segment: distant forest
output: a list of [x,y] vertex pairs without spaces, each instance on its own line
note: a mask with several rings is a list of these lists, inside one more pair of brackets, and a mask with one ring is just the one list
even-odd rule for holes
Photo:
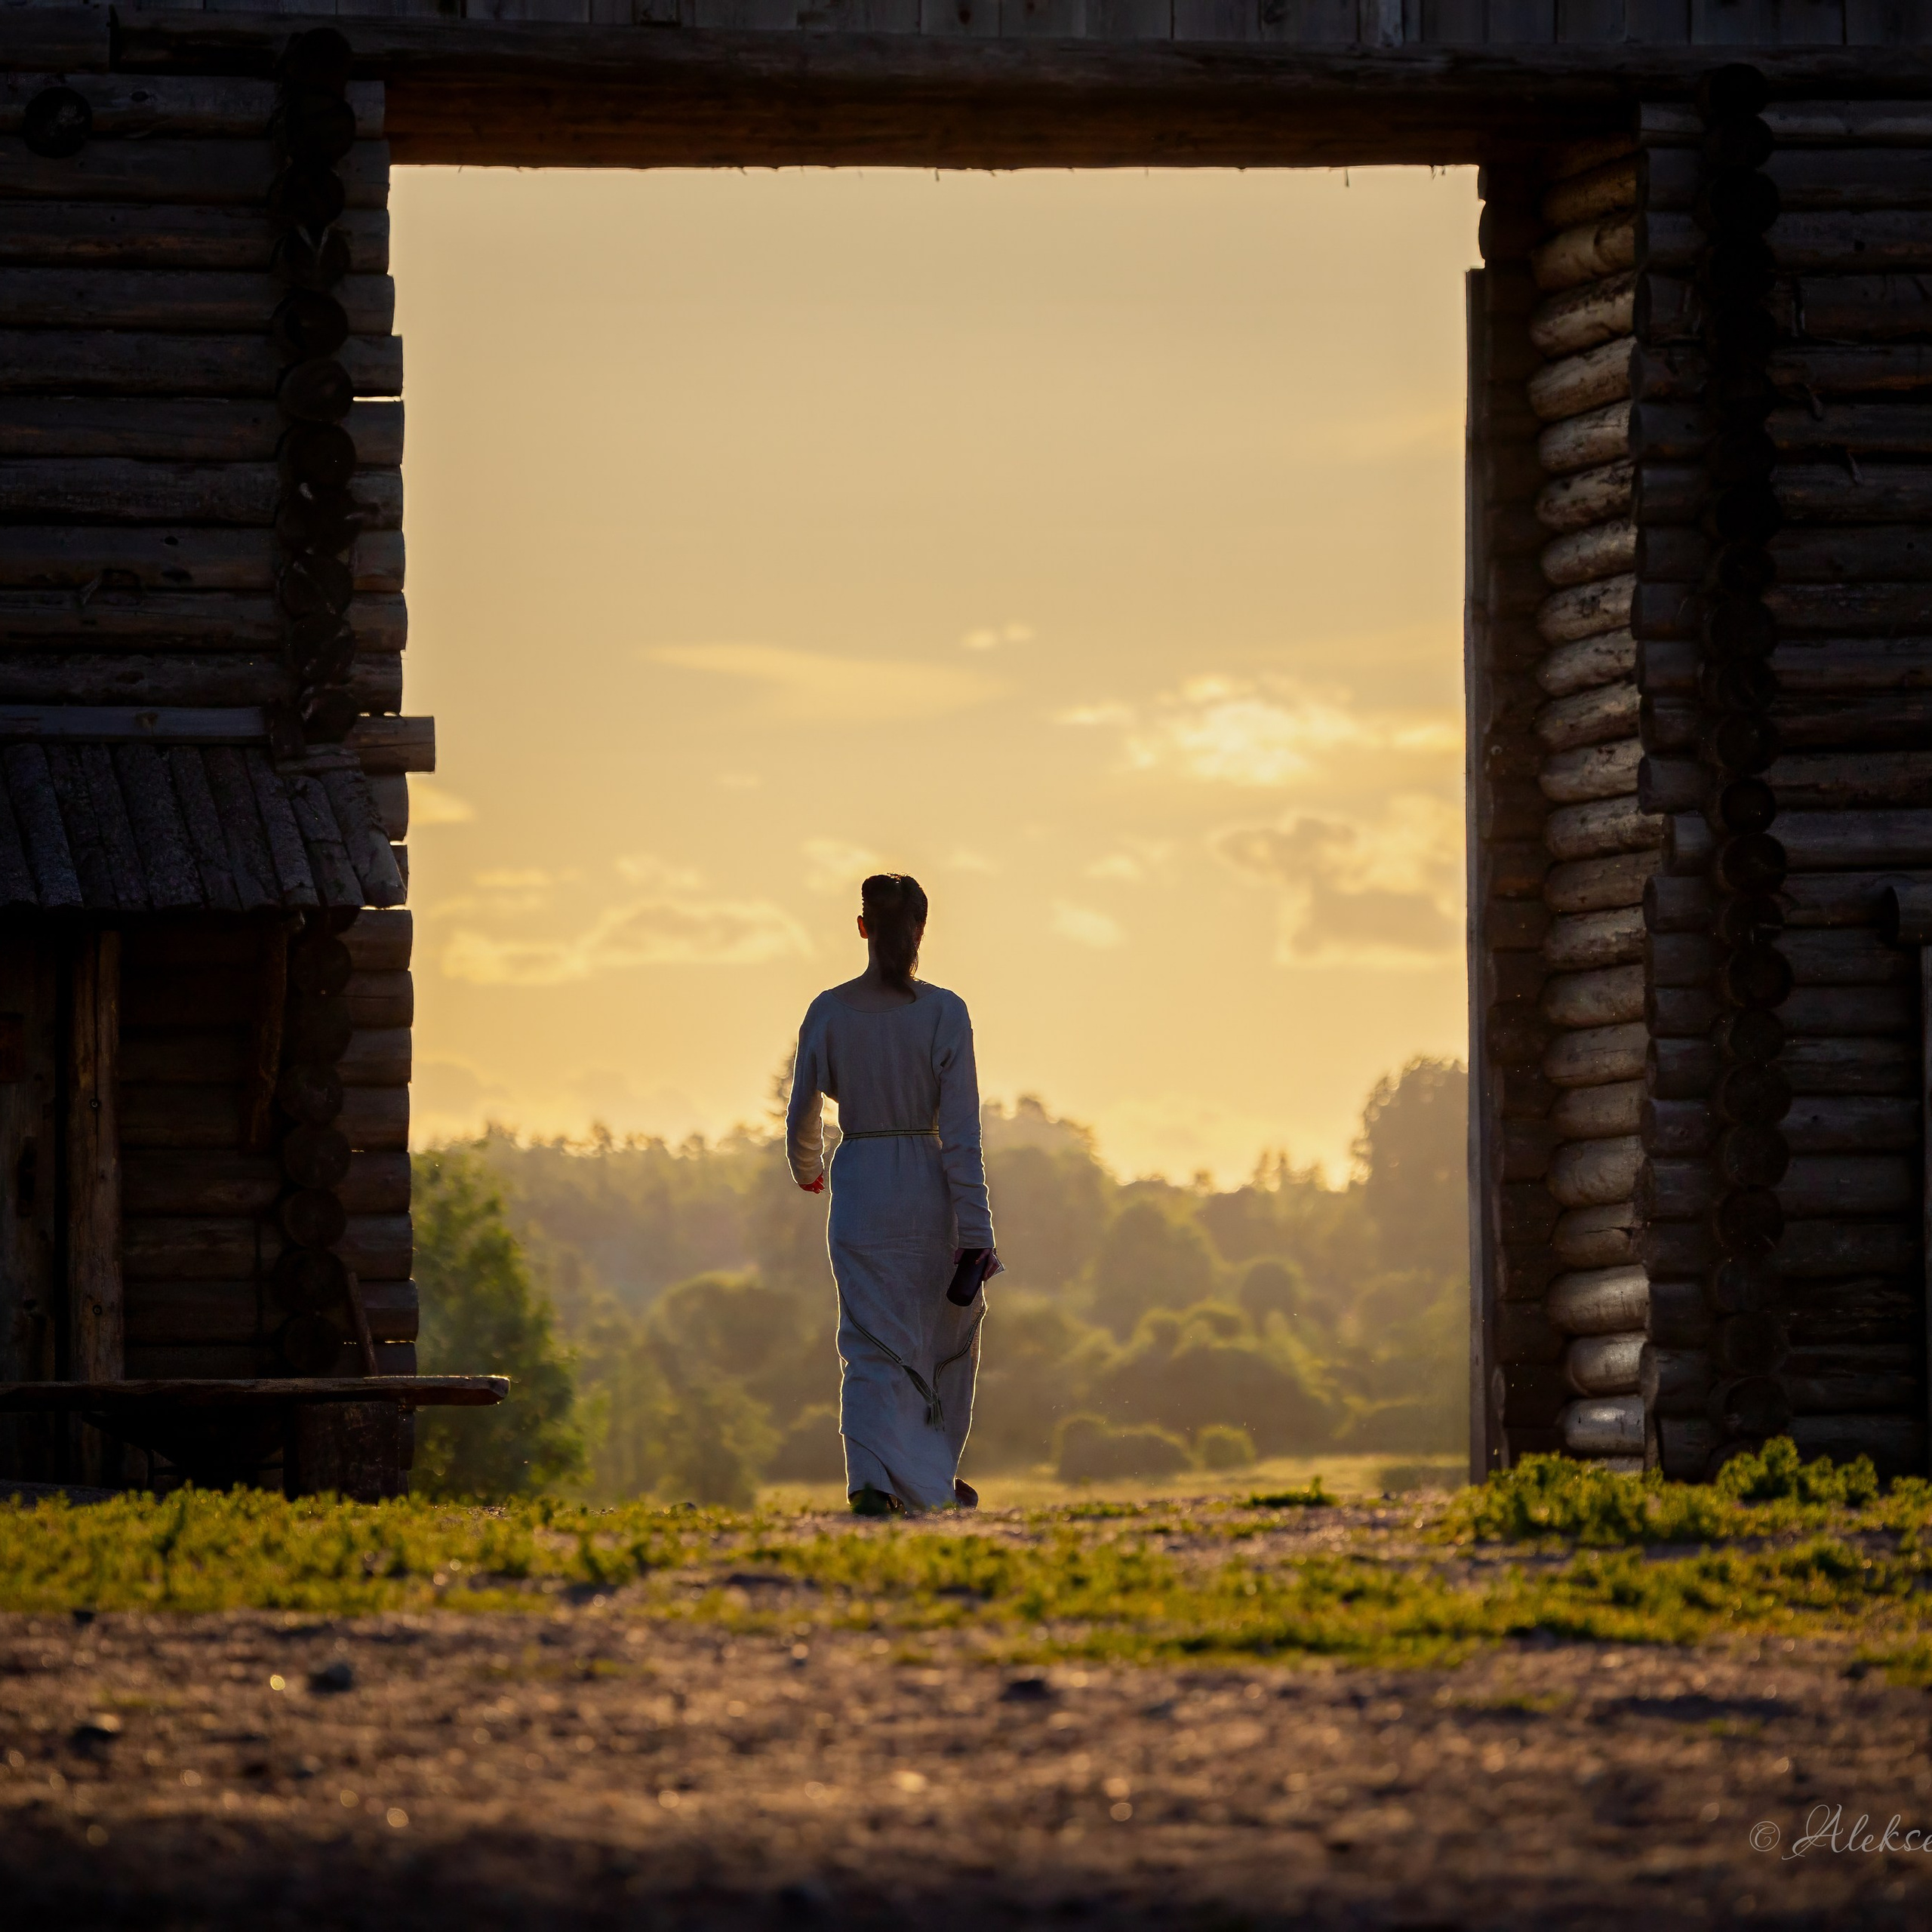
[[[1418,1059],[1377,1084],[1364,1107],[1352,1180],[1339,1189],[1269,1153],[1241,1188],[1116,1178],[1098,1157],[1091,1133],[1031,1097],[983,1112],[986,1167],[1000,1251],[1009,1272],[992,1283],[967,1472],[1056,1466],[1063,1475],[1144,1475],[1322,1449],[1417,1454],[1459,1447],[1466,1407],[1466,1071],[1459,1063]],[[423,1292],[423,1369],[506,1367],[518,1377],[518,1398],[491,1417],[446,1411],[426,1422],[418,1487],[457,1494],[560,1488],[611,1500],[635,1496],[746,1502],[759,1481],[837,1479],[835,1302],[825,1247],[826,1203],[791,1183],[776,1120],[720,1139],[524,1141],[504,1129],[417,1156],[418,1271]]]

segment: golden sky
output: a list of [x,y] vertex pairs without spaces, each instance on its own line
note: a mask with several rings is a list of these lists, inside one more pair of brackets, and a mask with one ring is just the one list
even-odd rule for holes
[[1244,1177],[1264,1145],[1340,1168],[1368,1085],[1412,1054],[1463,1051],[1461,705],[1463,271],[1476,259],[1472,172],[1035,174],[538,172],[401,170],[393,253],[407,365],[411,709],[438,718],[439,773],[413,783],[418,1139],[498,1120],[531,1131],[712,1132],[757,1116],[809,997],[863,966],[851,921],[865,871],[912,870],[934,901],[923,971],[970,1001],[987,1095],[1031,1093],[1094,1126],[1119,1171]]

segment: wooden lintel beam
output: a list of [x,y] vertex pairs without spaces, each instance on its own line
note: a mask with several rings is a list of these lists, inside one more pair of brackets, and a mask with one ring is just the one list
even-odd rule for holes
[[1924,50],[1580,45],[1313,48],[1282,44],[1020,39],[770,32],[142,10],[117,16],[113,60],[118,70],[265,73],[292,31],[326,23],[352,42],[359,73],[388,85],[386,129],[396,162],[516,165],[894,165],[962,167],[1331,165],[1484,161],[1617,123],[1638,97],[1682,94],[1718,59],[1750,58],[1780,87],[1893,97],[1932,92],[1932,54]]

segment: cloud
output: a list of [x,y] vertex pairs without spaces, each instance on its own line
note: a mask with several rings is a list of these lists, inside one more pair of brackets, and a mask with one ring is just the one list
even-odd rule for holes
[[610,909],[577,937],[560,940],[504,937],[466,929],[454,933],[444,948],[440,964],[446,977],[482,985],[543,986],[578,982],[606,972],[657,965],[749,965],[811,953],[812,944],[803,928],[787,912],[771,902],[707,897],[699,875],[644,854],[620,859],[617,869],[632,882],[649,888],[648,896]]
[[1298,814],[1277,825],[1230,829],[1214,841],[1218,855],[1236,869],[1265,879],[1283,889],[1278,961],[1284,964],[1418,967],[1439,963],[1459,952],[1463,933],[1460,912],[1463,828],[1461,811],[1447,801],[1412,795],[1390,800],[1380,821],[1372,825],[1334,817]]
[[1051,930],[1060,936],[1078,943],[1099,949],[1111,949],[1123,943],[1126,934],[1118,922],[1104,913],[1062,901],[1056,903],[1052,910]]
[[808,862],[804,882],[810,891],[823,893],[853,892],[866,875],[889,869],[884,859],[866,848],[835,839],[817,838],[805,841],[801,848]]
[[764,645],[717,643],[654,647],[643,654],[654,662],[748,682],[761,688],[772,714],[786,718],[865,724],[934,717],[975,706],[1003,694],[1005,684],[974,669],[906,661],[850,658]]
[[1060,721],[1076,725],[1118,728],[1128,768],[1143,771],[1167,771],[1196,781],[1276,789],[1318,776],[1340,755],[1384,753],[1438,760],[1460,752],[1460,720],[1447,712],[1376,710],[1357,705],[1346,691],[1313,691],[1287,679],[1270,676],[1254,682],[1218,675],[1199,678],[1158,700],[1146,716],[1114,703],[1084,706],[1059,714]]
[[1124,842],[1130,850],[1118,851],[1102,857],[1085,867],[1085,876],[1097,880],[1125,884],[1139,883],[1162,866],[1174,851],[1174,840],[1129,838]]
[[959,641],[962,648],[975,651],[990,651],[1003,644],[1022,644],[1032,641],[1035,634],[1032,628],[1024,623],[1009,623],[1001,626],[976,629],[964,634]]
[[410,822],[412,830],[432,826],[469,822],[475,817],[475,808],[467,801],[423,776],[413,776],[409,781]]
[[549,873],[538,869],[497,869],[478,872],[473,876],[475,885],[488,891],[521,891],[546,887],[552,882]]

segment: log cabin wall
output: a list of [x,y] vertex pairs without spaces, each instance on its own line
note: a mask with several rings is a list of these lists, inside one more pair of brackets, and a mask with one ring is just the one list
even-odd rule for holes
[[[0,1154],[10,1195],[3,1331],[12,1377],[189,1377],[414,1372],[416,1331],[407,1149],[411,918],[404,910],[408,773],[433,764],[431,721],[401,718],[401,346],[392,332],[382,87],[346,79],[346,51],[313,42],[274,79],[0,73]],[[35,1473],[47,1447],[17,1425],[0,1443],[0,1472]]]
[[[1629,136],[1551,155],[1528,178],[1485,181],[1484,276],[1494,279],[1524,247],[1537,297],[1527,318],[1543,537],[1534,582],[1516,563],[1494,488],[1486,553],[1487,689],[1494,693],[1531,648],[1540,706],[1487,701],[1488,874],[1542,813],[1543,923],[1532,955],[1521,900],[1478,898],[1488,1223],[1497,1232],[1484,1291],[1496,1462],[1546,1447],[1697,1479],[1731,1454],[1788,1428],[1805,1453],[1869,1454],[1887,1471],[1926,1467],[1922,1085],[1917,963],[1880,937],[1883,894],[1932,863],[1932,779],[1926,776],[1932,571],[1932,307],[1917,278],[1932,265],[1932,110],[1917,104],[1767,100],[1749,69],[1707,80],[1698,101],[1643,106]],[[1534,648],[1512,627],[1533,612]]]
[[1645,965],[1641,901],[1661,830],[1638,800],[1638,703],[1630,623],[1635,531],[1630,518],[1628,392],[1639,168],[1632,142],[1615,136],[1554,155],[1544,169],[1531,266],[1539,297],[1528,330],[1539,365],[1525,385],[1545,482],[1538,493],[1535,681],[1541,703],[1534,721],[1537,788],[1546,804],[1543,964],[1549,973],[1539,1005],[1549,1033],[1540,1065],[1553,1088],[1546,1184],[1556,1214],[1544,1315],[1557,1340],[1565,1401],[1556,1423],[1564,1449],[1622,1468],[1639,1467],[1644,1443],[1638,1376],[1647,1303],[1647,1279],[1634,1251],[1645,1029]]
[[1651,1294],[1643,1377],[1655,1456],[1668,1475],[1696,1478],[1739,1446],[1787,1427],[1805,1453],[1871,1454],[1882,1470],[1925,1469],[1921,1038],[1915,961],[1881,940],[1881,895],[1932,863],[1932,762],[1926,756],[1932,500],[1932,309],[1918,274],[1932,268],[1931,112],[1923,104],[1767,97],[1749,69],[1712,76],[1697,103],[1642,110],[1644,252],[1631,367],[1643,802],[1663,823],[1663,863],[1645,897],[1650,1042],[1641,1195]]

